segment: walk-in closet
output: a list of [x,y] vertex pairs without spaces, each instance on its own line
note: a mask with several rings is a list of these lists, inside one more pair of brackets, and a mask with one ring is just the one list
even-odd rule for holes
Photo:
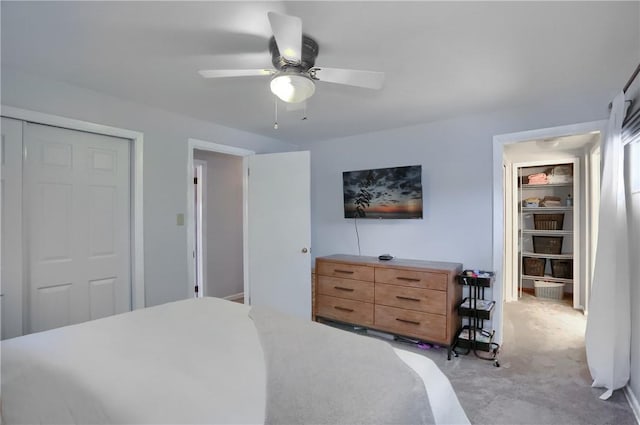
[[588,306],[588,294],[595,251],[595,236],[597,232],[597,216],[599,201],[599,190],[600,134],[594,132],[511,144],[504,147],[505,176],[505,301],[517,301],[524,296],[534,296],[536,300],[562,302],[575,309],[586,310]]

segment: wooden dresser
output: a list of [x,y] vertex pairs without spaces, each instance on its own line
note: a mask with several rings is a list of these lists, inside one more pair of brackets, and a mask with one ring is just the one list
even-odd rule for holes
[[449,356],[461,323],[456,309],[462,300],[462,286],[456,282],[456,276],[462,272],[462,264],[456,263],[395,259],[388,261],[380,261],[376,257],[345,255],[340,254],[316,258],[315,275],[316,280],[315,315],[319,318],[325,318],[418,339],[447,347]]

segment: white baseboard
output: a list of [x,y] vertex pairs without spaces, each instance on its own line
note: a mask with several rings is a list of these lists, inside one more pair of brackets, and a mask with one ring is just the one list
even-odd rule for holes
[[624,393],[635,416],[636,422],[640,425],[640,404],[637,397],[633,392],[629,385],[624,386]]
[[244,292],[242,292],[240,293],[234,294],[224,297],[225,300],[235,301],[244,300]]

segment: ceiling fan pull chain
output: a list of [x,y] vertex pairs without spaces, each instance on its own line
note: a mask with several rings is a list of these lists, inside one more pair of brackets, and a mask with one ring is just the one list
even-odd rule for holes
[[302,120],[307,120],[307,104],[305,101],[303,108],[303,116]]
[[274,96],[275,117],[274,122],[274,126],[273,128],[277,130],[278,129],[277,114],[278,110],[277,105],[277,98],[278,97]]

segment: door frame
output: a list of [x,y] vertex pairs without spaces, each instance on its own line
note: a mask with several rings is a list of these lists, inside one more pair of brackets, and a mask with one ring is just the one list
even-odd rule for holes
[[141,132],[84,121],[51,114],[22,109],[1,104],[0,115],[4,117],[40,124],[122,138],[130,140],[131,156],[131,172],[130,176],[131,194],[131,249],[131,310],[145,308],[144,256],[143,207],[143,140],[145,135]]
[[195,280],[194,270],[195,268],[195,260],[192,250],[194,246],[195,225],[193,217],[194,215],[194,197],[192,188],[194,175],[194,149],[231,155],[242,158],[242,186],[243,246],[243,274],[244,304],[250,304],[250,292],[248,262],[248,176],[249,164],[248,157],[255,154],[255,152],[247,149],[225,145],[193,138],[188,138],[187,161],[187,211],[186,215],[187,235],[187,298],[190,298]]
[[496,341],[501,344],[503,336],[503,310],[506,280],[503,276],[512,274],[512,264],[503,265],[505,248],[504,244],[505,224],[505,203],[504,199],[505,193],[505,182],[503,176],[504,148],[507,145],[539,139],[551,138],[593,132],[600,132],[602,138],[606,137],[607,120],[599,120],[562,126],[545,128],[505,134],[493,135],[493,153],[492,157],[493,181],[492,197],[493,211],[492,217],[493,221],[493,248],[492,261],[496,282],[493,291],[493,298],[496,302],[496,311],[494,315],[494,327],[496,334]]
[[[193,227],[200,229],[195,238],[194,246],[196,262],[198,270],[196,273],[196,281],[198,288],[197,296],[202,297],[206,296],[205,292],[207,277],[207,269],[205,265],[207,256],[206,238],[202,236],[206,234],[206,226],[207,206],[206,202],[207,198],[206,194],[207,162],[202,160],[194,159],[193,164],[194,172],[194,176],[199,178],[196,188],[199,211],[194,213],[194,219],[198,225]],[[199,168],[200,172],[195,171]]]

